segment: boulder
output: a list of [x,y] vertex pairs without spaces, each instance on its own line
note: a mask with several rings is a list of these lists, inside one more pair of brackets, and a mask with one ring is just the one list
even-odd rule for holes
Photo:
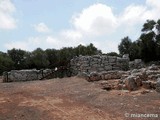
[[108,71],[104,73],[103,74],[105,80],[116,79],[120,79],[122,77],[122,73],[124,72],[118,71]]
[[99,73],[95,72],[91,72],[89,76],[89,81],[97,81],[101,80],[101,75]]
[[137,89],[137,85],[135,81],[135,76],[130,76],[126,78],[125,81],[125,85],[128,90],[132,91]]
[[122,58],[130,59],[129,58],[129,54],[124,54]]
[[131,72],[131,74],[139,73],[140,71],[140,69],[133,69]]
[[160,78],[157,79],[156,87],[156,91],[160,93]]
[[149,81],[142,81],[142,87],[147,89],[151,89],[151,82]]
[[102,89],[107,90],[107,91],[112,89],[111,83],[110,85],[107,81],[102,81],[101,83]]
[[156,89],[156,86],[157,82],[151,81],[151,87],[152,89]]
[[142,79],[138,76],[137,75],[134,79],[137,86],[138,87],[142,86]]

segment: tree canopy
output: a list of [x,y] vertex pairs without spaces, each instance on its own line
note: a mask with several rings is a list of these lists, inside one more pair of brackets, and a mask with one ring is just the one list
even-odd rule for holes
[[147,20],[144,24],[141,31],[142,31],[142,33],[138,39],[139,40],[137,40],[133,42],[131,40],[129,37],[126,37],[121,40],[121,42],[118,47],[119,51],[119,52],[121,55],[125,54],[129,54],[129,56],[131,59],[132,60],[137,58],[141,58],[143,61],[148,62],[152,61],[156,61],[160,60],[160,19],[157,21],[151,20]]

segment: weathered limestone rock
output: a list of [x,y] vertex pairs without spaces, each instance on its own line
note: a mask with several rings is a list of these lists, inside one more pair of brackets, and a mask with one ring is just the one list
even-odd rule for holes
[[132,90],[139,88],[142,86],[143,88],[150,89],[154,89],[158,88],[156,89],[159,90],[159,87],[156,87],[157,82],[157,78],[160,78],[160,68],[157,66],[153,65],[147,68],[135,69],[134,69],[129,72],[125,72],[129,74],[123,74],[121,78],[122,81],[125,81],[125,86],[126,84],[127,89]]
[[125,81],[126,88],[131,91],[134,90],[138,89],[137,88],[137,85],[135,81],[135,77],[134,76],[130,76],[126,78]]
[[142,79],[138,76],[137,76],[133,79],[135,79],[135,82],[137,86],[138,87],[142,86]]
[[144,67],[144,64],[141,59],[135,59],[134,61],[130,61],[129,64],[129,68],[132,69],[139,69]]
[[129,54],[125,54],[124,53],[123,58],[129,59]]
[[33,69],[34,70],[12,70],[8,75],[8,77],[9,81],[23,81],[34,80],[38,79],[38,75],[37,70]]
[[156,87],[156,91],[160,93],[160,78],[157,79]]
[[151,87],[152,89],[156,89],[156,86],[157,82],[151,81]]
[[120,79],[122,75],[123,74],[119,71],[109,71],[105,73],[103,73],[103,76],[105,77],[102,77],[106,80],[115,79]]
[[149,81],[142,81],[142,87],[147,89],[151,89],[151,82]]
[[158,66],[157,66],[154,64],[153,64],[147,69],[150,70],[159,70]]
[[99,73],[95,72],[91,72],[89,76],[89,80],[87,81],[96,81],[101,80],[101,75]]
[[50,69],[42,70],[44,71],[40,70],[32,69],[30,70],[11,70],[11,71],[4,74],[3,77],[3,82],[14,82],[23,81],[27,81],[38,80],[49,73],[51,73],[51,70]]
[[104,82],[101,82],[102,89],[107,90],[107,91],[112,89],[111,83],[110,85],[107,81],[102,81]]
[[114,90],[119,90],[123,89],[123,84],[119,84],[119,80],[110,80],[108,81],[104,81],[100,82],[100,84],[102,87],[102,89],[107,90],[111,90],[116,89]]

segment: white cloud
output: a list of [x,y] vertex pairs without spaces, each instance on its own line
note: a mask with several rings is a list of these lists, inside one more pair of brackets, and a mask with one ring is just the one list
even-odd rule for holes
[[157,8],[160,9],[160,1],[158,0],[146,0],[147,7],[148,6],[150,6],[154,8],[156,7],[156,10]]
[[4,46],[8,49],[17,48],[15,49],[29,50],[30,51],[35,49],[39,47],[44,47],[42,46],[45,42],[44,41],[44,37],[31,37],[26,40],[22,41],[13,41],[5,44]]
[[120,22],[122,23],[119,23],[124,25],[125,23],[128,27],[129,24],[130,27],[135,25],[140,22],[145,21],[146,19],[144,21],[143,17],[143,16],[146,11],[146,7],[144,6],[135,5],[131,5],[127,7],[124,11],[122,15],[120,15],[119,19],[120,17]]
[[110,8],[109,6],[102,4],[99,3],[97,4],[92,5],[87,8],[83,9],[81,13],[74,15],[72,19],[72,23],[76,29],[85,32],[83,33],[88,33],[92,35],[101,35],[106,33],[110,33],[117,27],[117,23],[116,18],[112,12],[111,6]]
[[0,0],[0,29],[12,29],[16,28],[16,20],[15,19],[12,15],[13,11],[14,13],[16,9],[13,3],[9,0]]
[[46,41],[47,44],[51,46],[54,46],[54,48],[58,49],[62,47],[65,43],[64,43],[60,40],[56,38],[55,38],[52,36],[47,36],[45,41]]
[[42,22],[36,25],[34,25],[35,30],[38,32],[42,33],[46,33],[50,32],[50,30],[45,23]]
[[125,9],[123,13],[119,18],[121,19],[121,22],[126,24],[132,26],[139,24],[143,24],[147,19],[152,19],[156,20],[160,18],[160,0],[146,0],[146,4],[144,5],[130,5],[127,7]]
[[60,39],[60,38],[58,39],[50,35],[46,36],[43,36],[31,37],[26,40],[22,41],[14,41],[6,43],[4,46],[6,49],[10,49],[15,48],[25,50],[31,51],[39,47],[43,49],[52,48],[59,49],[63,47],[64,46],[71,46],[69,45],[73,42],[66,41],[65,39]]
[[146,13],[149,17],[151,19],[156,19],[154,20],[160,19],[160,13],[159,15],[160,11],[160,0],[146,0],[146,4],[148,7],[148,11],[147,9]]
[[74,40],[78,40],[82,38],[83,36],[81,32],[74,30],[65,30],[61,32],[61,34],[64,38]]
[[67,47],[76,46],[80,44],[83,44],[83,39],[76,39],[77,37],[75,34],[76,37],[73,38],[72,36],[71,39],[69,35],[69,38],[67,35],[61,34],[56,38],[53,36],[47,36],[46,40],[47,44],[48,44],[53,48],[59,49],[63,47]]
[[29,49],[27,43],[28,42],[15,41],[14,43],[13,41],[9,43],[4,44],[6,45],[4,46],[8,49],[16,48],[19,49],[28,50]]

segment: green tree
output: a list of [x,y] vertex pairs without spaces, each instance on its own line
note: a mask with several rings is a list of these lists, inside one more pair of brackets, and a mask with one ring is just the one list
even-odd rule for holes
[[47,56],[47,60],[49,61],[49,66],[48,64],[49,68],[53,68],[57,66],[58,62],[58,53],[56,49],[46,49],[45,52]]
[[160,19],[159,19],[156,24],[156,31],[157,33],[155,38],[157,47],[156,46],[156,51],[157,59],[160,60]]
[[153,38],[155,34],[153,33],[155,32],[149,32],[151,33],[143,34],[142,34],[140,38],[141,40],[141,47],[140,45],[141,49],[141,56],[144,61],[147,62],[156,60],[157,56],[156,58],[156,43]]
[[119,53],[122,55],[127,54],[129,54],[131,45],[132,45],[132,43],[131,39],[127,36],[128,37],[124,37],[121,41],[121,42],[118,46]]
[[45,52],[46,51],[44,51],[40,48],[38,48],[32,52],[31,57],[33,64],[34,67],[38,69],[45,68],[47,68],[49,64],[49,59],[48,61],[47,56]]
[[129,50],[129,54],[130,60],[139,59],[141,58],[141,54],[140,43],[139,41],[134,41],[131,45]]
[[120,57],[120,55],[118,53],[114,52],[110,52],[105,55],[111,56],[115,56]]
[[15,70],[16,69],[24,69],[26,66],[25,61],[25,57],[26,51],[19,49],[14,49],[16,48],[9,50],[7,52],[9,56],[12,60],[14,63]]
[[[154,61],[160,59],[159,56],[159,52],[160,48],[159,43],[159,31],[160,21],[159,19],[156,23],[154,20],[147,20],[146,23],[144,23],[142,30],[143,33],[142,33],[140,37],[141,41],[141,54],[142,58],[145,62]],[[157,32],[158,34],[155,33]],[[154,30],[155,29],[157,30]]]
[[86,54],[89,55],[102,54],[101,50],[98,50],[91,42],[86,48]]
[[102,54],[101,50],[98,50],[91,42],[88,46],[80,45],[82,44],[78,45],[75,49],[74,47],[75,54],[76,56],[83,55],[91,55]]
[[74,49],[71,47],[65,47],[59,50],[58,51],[58,62],[59,66],[64,66],[68,65],[69,61],[73,58],[74,55],[75,57]]
[[153,20],[147,20],[146,23],[145,22],[141,31],[144,32],[149,32],[150,31],[151,32],[156,24],[157,23]]
[[14,67],[14,63],[10,57],[5,53],[0,52],[0,74],[1,74],[5,71],[9,71],[13,69]]

